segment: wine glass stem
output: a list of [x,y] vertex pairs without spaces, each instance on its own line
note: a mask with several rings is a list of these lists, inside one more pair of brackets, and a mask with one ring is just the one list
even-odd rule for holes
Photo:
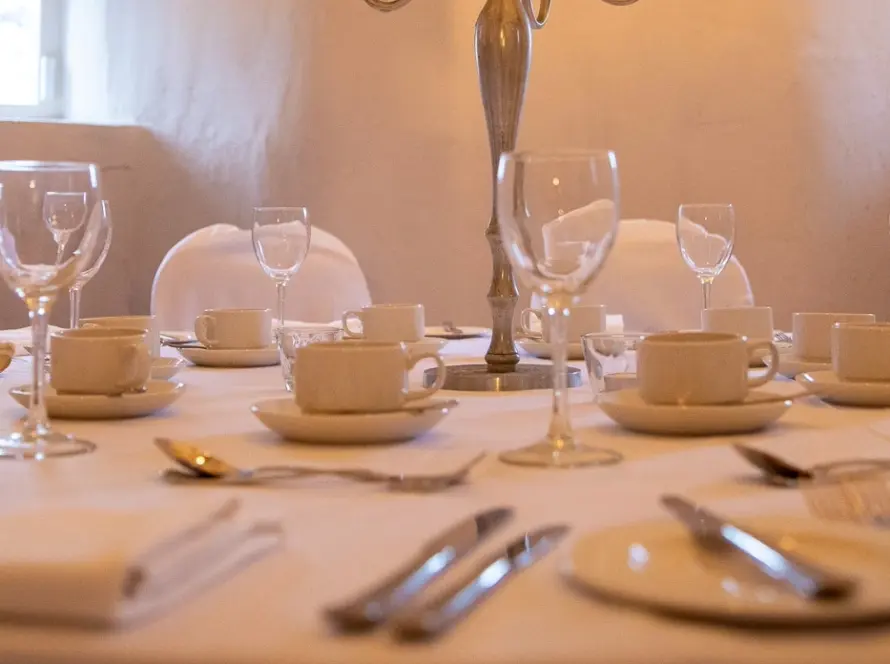
[[548,435],[548,439],[556,450],[564,450],[574,447],[574,442],[571,425],[567,381],[567,334],[570,311],[568,307],[563,305],[548,305],[547,311],[550,321],[550,337],[553,391],[552,412]]
[[711,304],[711,291],[712,279],[708,278],[703,278],[701,281],[702,286],[703,304],[703,309],[709,309]]
[[81,292],[81,288],[78,286],[73,286],[69,289],[70,309],[70,315],[69,328],[74,329],[80,327],[80,314]]
[[277,314],[278,326],[284,326],[285,304],[285,298],[287,282],[286,280],[276,280],[277,296]]
[[32,368],[32,384],[30,405],[23,432],[24,438],[39,441],[49,432],[50,428],[48,421],[44,397],[45,391],[46,369],[45,365],[49,315],[52,303],[51,299],[43,297],[36,297],[27,299],[32,329],[32,343],[33,347]]

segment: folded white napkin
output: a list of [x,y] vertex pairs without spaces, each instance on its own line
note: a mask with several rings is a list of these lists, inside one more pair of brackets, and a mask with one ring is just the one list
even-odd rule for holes
[[[744,441],[747,446],[777,455],[799,466],[806,467],[838,461],[854,459],[890,459],[890,420],[877,425],[820,430],[786,434],[781,436]],[[877,428],[883,428],[885,437],[878,432]]]
[[[25,344],[30,347],[32,340],[32,331],[31,326],[17,329],[0,331],[0,342],[14,343],[16,347],[16,355],[28,355],[31,353],[24,348]],[[63,329],[55,326],[49,326],[49,333],[51,334]]]
[[119,500],[111,507],[62,507],[20,511],[0,516],[0,615],[30,620],[67,622],[93,626],[119,626],[162,611],[273,549],[283,539],[279,524],[248,517],[238,499],[208,498],[197,500],[131,505]]

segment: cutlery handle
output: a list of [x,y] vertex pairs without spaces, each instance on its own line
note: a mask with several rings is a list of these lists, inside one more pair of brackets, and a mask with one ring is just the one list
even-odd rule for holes
[[421,554],[403,568],[386,578],[382,582],[348,602],[327,608],[324,613],[330,622],[343,629],[369,629],[383,622],[448,568],[457,556],[453,549],[449,549],[432,556]]
[[381,482],[390,479],[388,475],[365,469],[329,469],[295,466],[278,466],[270,465],[256,468],[252,473],[253,479],[260,481],[283,479],[290,479],[300,477],[307,477],[315,475],[325,475],[341,477],[358,481],[372,482],[377,481]]

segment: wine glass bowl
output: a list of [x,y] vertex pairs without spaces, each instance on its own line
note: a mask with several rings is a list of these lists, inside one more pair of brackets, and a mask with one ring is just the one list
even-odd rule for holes
[[256,257],[264,272],[275,282],[277,291],[277,321],[279,326],[284,324],[285,297],[287,284],[300,268],[309,250],[311,239],[311,226],[306,208],[300,207],[256,207],[253,211],[252,240]]
[[[32,326],[32,378],[30,406],[27,417],[20,430],[0,436],[0,457],[39,460],[49,457],[84,453],[94,449],[93,444],[53,430],[48,421],[44,402],[46,345],[49,313],[59,294],[72,285],[85,268],[98,240],[99,218],[91,213],[101,198],[99,172],[96,165],[62,162],[0,161],[0,182],[2,197],[0,201],[0,275],[10,288],[22,298],[27,306]],[[63,221],[64,241],[58,242],[58,230],[47,221],[50,208]],[[58,202],[63,199],[67,201],[64,206]]]
[[498,167],[497,213],[504,249],[520,281],[541,296],[549,321],[553,375],[553,406],[550,426],[544,441],[502,454],[500,460],[514,464],[559,467],[612,464],[622,460],[619,452],[583,445],[575,440],[570,421],[566,373],[568,319],[573,301],[584,292],[600,271],[615,241],[618,232],[620,191],[616,156],[610,151],[573,150],[556,152],[515,152],[502,155]]
[[710,292],[713,281],[723,270],[731,258],[734,244],[735,226],[735,212],[732,204],[681,204],[678,209],[677,236],[678,245],[684,261],[694,272],[702,284],[703,304],[704,310],[710,308]]

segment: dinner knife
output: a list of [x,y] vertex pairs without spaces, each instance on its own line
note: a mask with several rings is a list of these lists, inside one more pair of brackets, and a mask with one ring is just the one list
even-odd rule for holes
[[805,599],[828,600],[846,598],[856,590],[857,581],[853,578],[824,569],[810,562],[738,524],[732,522],[680,496],[668,495],[661,498],[662,505],[683,523],[702,545],[724,544],[740,552],[762,572],[773,579],[786,584]]
[[417,640],[433,638],[445,632],[473,610],[505,582],[547,555],[569,531],[569,527],[564,525],[550,525],[523,534],[494,555],[488,558],[463,580],[426,603],[393,618],[393,632],[397,638],[405,640]]
[[413,559],[403,568],[359,596],[342,604],[329,607],[325,610],[325,616],[333,625],[344,630],[366,630],[381,624],[436,578],[510,520],[515,512],[511,507],[497,507],[480,512],[453,525],[440,535],[425,544]]

